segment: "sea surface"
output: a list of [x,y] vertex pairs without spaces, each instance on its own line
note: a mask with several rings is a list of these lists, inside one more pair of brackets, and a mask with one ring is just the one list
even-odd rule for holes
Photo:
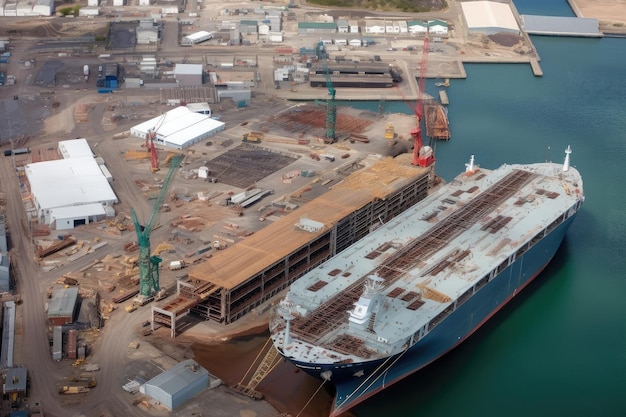
[[[562,162],[567,145],[572,147],[572,164],[582,173],[586,198],[584,205],[552,263],[526,290],[462,345],[427,368],[400,382],[353,409],[359,417],[390,416],[499,416],[580,416],[625,417],[626,411],[626,39],[594,39],[533,36],[532,40],[541,58],[544,77],[534,77],[529,65],[466,64],[467,80],[452,80],[448,90],[452,140],[436,143],[436,173],[448,181],[461,172],[472,153],[481,167],[495,168],[504,163]],[[565,0],[516,0],[515,5],[521,14],[574,16]],[[385,103],[385,111],[402,111],[403,103]],[[436,94],[438,89],[432,81],[427,84],[428,93]]]

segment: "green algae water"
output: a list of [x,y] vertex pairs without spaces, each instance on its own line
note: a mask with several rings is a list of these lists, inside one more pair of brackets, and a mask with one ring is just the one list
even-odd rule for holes
[[[530,286],[461,346],[427,368],[396,384],[353,409],[359,417],[388,416],[570,416],[626,417],[626,229],[626,50],[626,39],[607,38],[597,39],[532,37],[539,54],[544,77],[534,78],[529,65],[502,65],[486,64],[466,65],[467,80],[452,80],[447,92],[450,99],[449,114],[452,138],[450,142],[436,142],[436,172],[448,181],[461,172],[472,153],[483,168],[495,168],[504,163],[562,162],[567,145],[572,147],[572,163],[583,175],[586,201],[554,260]],[[533,11],[524,11],[524,2],[516,2],[519,13],[542,14],[541,3],[531,4]],[[385,103],[386,111],[406,111],[404,103]],[[551,15],[571,16],[569,12],[555,13],[548,1]],[[438,90],[432,81],[427,87],[432,95]]]

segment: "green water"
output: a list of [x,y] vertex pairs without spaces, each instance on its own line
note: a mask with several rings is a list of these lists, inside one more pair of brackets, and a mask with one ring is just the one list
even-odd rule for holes
[[[476,155],[476,162],[487,168],[494,168],[503,163],[529,163],[550,160],[562,162],[567,145],[573,146],[572,163],[583,175],[586,201],[553,262],[522,294],[459,348],[426,369],[383,391],[354,410],[359,417],[388,416],[626,416],[626,171],[626,39],[585,39],[532,37],[540,56],[544,77],[535,78],[528,65],[467,65],[467,80],[452,80],[448,92],[452,140],[436,143],[437,173],[448,181],[462,171],[471,154]],[[387,111],[407,111],[405,103],[384,103]],[[541,13],[541,5],[534,4],[532,13]],[[438,90],[432,82],[427,88],[433,94]],[[516,2],[521,13],[528,13]]]

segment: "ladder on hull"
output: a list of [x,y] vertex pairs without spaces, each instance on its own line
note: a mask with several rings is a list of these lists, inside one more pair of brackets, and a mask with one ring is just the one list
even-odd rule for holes
[[[278,352],[274,347],[270,337],[265,344],[241,380],[232,388],[245,395],[255,399],[263,399],[263,394],[256,390],[257,387],[260,383],[278,364],[281,360],[277,360],[280,356]],[[257,367],[253,375],[249,377],[251,371],[256,364]]]

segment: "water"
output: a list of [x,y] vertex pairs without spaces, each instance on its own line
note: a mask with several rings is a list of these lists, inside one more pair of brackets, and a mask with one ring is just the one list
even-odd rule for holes
[[[451,80],[449,112],[452,140],[436,143],[437,173],[448,181],[459,173],[473,153],[478,164],[492,169],[503,163],[529,163],[547,160],[562,162],[565,147],[572,145],[572,163],[583,174],[586,201],[557,256],[541,276],[511,304],[460,347],[428,368],[384,391],[353,410],[360,417],[387,415],[408,416],[591,416],[626,416],[626,305],[623,300],[626,290],[626,191],[623,182],[626,177],[626,83],[623,76],[626,65],[626,39],[532,38],[540,55],[544,76],[535,79],[528,65],[466,65],[467,80]],[[520,13],[572,16],[570,8],[562,1],[525,0],[514,2]],[[432,82],[427,88],[434,94],[437,90]]]

